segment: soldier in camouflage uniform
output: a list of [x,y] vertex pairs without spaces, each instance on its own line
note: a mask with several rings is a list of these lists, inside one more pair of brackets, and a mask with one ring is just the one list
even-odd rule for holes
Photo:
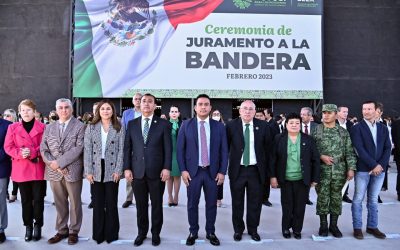
[[[349,134],[346,129],[342,128],[335,122],[337,111],[336,105],[332,104],[324,104],[322,110],[323,116],[323,124],[318,125],[312,133],[313,139],[314,137],[319,153],[320,151],[321,167],[320,183],[315,187],[318,195],[317,204],[317,213],[320,217],[320,222],[319,235],[324,237],[328,236],[328,230],[335,237],[339,238],[343,236],[337,225],[338,218],[341,213],[342,207],[342,194],[341,192],[346,180],[351,180],[354,176],[354,171],[356,168],[356,157],[354,152]],[[330,224],[328,228],[327,214],[330,214]]]

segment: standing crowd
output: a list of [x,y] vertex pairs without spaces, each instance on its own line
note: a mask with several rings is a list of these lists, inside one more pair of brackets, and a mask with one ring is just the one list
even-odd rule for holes
[[[257,113],[255,103],[248,99],[241,103],[238,118],[225,122],[220,111],[212,108],[211,99],[203,93],[195,99],[195,117],[182,121],[178,106],[170,106],[169,119],[155,116],[156,98],[151,94],[136,94],[133,98],[134,108],[126,110],[120,121],[112,101],[104,100],[94,104],[93,113],[83,115],[83,122],[73,116],[73,106],[69,99],[62,98],[56,101],[56,110],[50,113],[47,125],[39,121],[40,116],[33,101],[28,99],[21,101],[18,107],[19,121],[16,112],[11,109],[6,110],[0,124],[0,244],[6,240],[5,232],[8,222],[6,198],[11,202],[16,201],[18,187],[20,191],[22,210],[22,220],[25,227],[25,241],[39,241],[42,236],[44,201],[48,181],[52,191],[57,215],[55,226],[56,234],[48,240],[48,244],[55,244],[66,238],[70,245],[77,244],[83,216],[81,197],[83,178],[90,183],[91,202],[88,208],[93,208],[92,238],[99,244],[105,241],[111,243],[119,238],[120,223],[117,204],[120,178],[125,178],[127,195],[123,208],[136,204],[138,234],[134,241],[134,246],[139,246],[145,241],[150,229],[152,246],[160,245],[163,222],[163,197],[166,183],[168,194],[168,207],[178,206],[181,180],[187,189],[187,211],[189,230],[186,245],[194,245],[199,234],[199,202],[203,190],[206,213],[205,231],[207,240],[213,245],[220,245],[215,226],[217,207],[222,206],[224,177],[228,173],[232,202],[232,215],[233,237],[234,241],[241,241],[245,230],[254,242],[262,240],[258,232],[262,205],[273,206],[269,201],[270,188],[280,188],[282,212],[281,228],[283,237],[301,239],[306,205],[312,205],[309,196],[310,188],[315,187],[318,196],[316,212],[320,219],[319,235],[326,238],[330,233],[339,239],[343,235],[338,227],[338,220],[342,212],[342,201],[352,203],[353,234],[356,239],[363,239],[362,202],[367,195],[367,213],[366,232],[382,240],[387,236],[378,229],[378,208],[379,192],[387,187],[387,170],[393,142],[395,159],[399,173],[400,163],[400,119],[389,126],[384,124],[382,118],[383,106],[373,101],[367,101],[362,104],[362,119],[354,125],[348,118],[348,108],[329,104],[323,104],[321,124],[313,123],[312,108],[303,107],[299,114],[295,113],[274,117],[271,109]],[[348,183],[354,178],[354,200],[348,197]],[[8,187],[10,176],[13,183],[13,191],[8,198]],[[397,180],[397,192],[400,200],[399,174]],[[151,221],[149,221],[149,198],[151,205]]]

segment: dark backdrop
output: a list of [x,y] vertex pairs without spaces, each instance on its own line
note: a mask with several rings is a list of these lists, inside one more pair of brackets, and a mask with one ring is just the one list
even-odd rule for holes
[[[360,106],[361,102],[367,99],[375,99],[384,103],[386,115],[400,116],[400,100],[398,96],[400,91],[400,0],[334,0],[325,2],[324,31],[324,102],[347,105],[350,109],[350,114],[360,116],[361,110]],[[56,99],[70,96],[69,77],[69,64],[70,32],[69,28],[71,0],[0,0],[0,112],[9,107],[16,108],[19,101],[25,98],[31,98],[37,102],[38,110],[46,113],[53,108]],[[276,100],[274,106],[276,113],[297,109],[310,101],[294,101]],[[217,103],[225,105],[221,109],[231,109],[232,105],[226,100]],[[91,107],[92,100],[82,100],[82,107]],[[164,104],[169,105],[176,102],[166,100]],[[181,108],[186,112],[190,112],[190,107]],[[187,103],[179,100],[179,104]]]

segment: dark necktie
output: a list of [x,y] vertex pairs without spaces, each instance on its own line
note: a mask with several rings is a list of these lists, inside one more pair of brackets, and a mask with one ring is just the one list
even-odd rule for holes
[[309,135],[308,126],[309,125],[305,125],[305,134]]
[[250,163],[250,132],[249,128],[250,124],[245,124],[245,130],[244,134],[245,144],[243,156],[243,165],[247,167]]
[[201,160],[202,166],[208,166],[209,164],[208,155],[207,140],[205,128],[204,123],[205,125],[205,121],[200,121],[200,134],[201,156]]
[[148,118],[143,119],[145,120],[145,122],[143,130],[143,139],[145,144],[146,144],[148,136],[149,128],[149,121],[150,119]]
[[63,136],[65,128],[65,123],[61,123],[60,126],[60,138],[63,138]]

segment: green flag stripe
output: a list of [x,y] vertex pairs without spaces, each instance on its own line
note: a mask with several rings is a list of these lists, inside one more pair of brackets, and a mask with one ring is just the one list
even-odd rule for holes
[[75,7],[75,22],[74,45],[74,55],[73,78],[73,97],[103,97],[100,77],[92,53],[92,42],[93,38],[90,20],[85,7],[83,0],[77,0]]

